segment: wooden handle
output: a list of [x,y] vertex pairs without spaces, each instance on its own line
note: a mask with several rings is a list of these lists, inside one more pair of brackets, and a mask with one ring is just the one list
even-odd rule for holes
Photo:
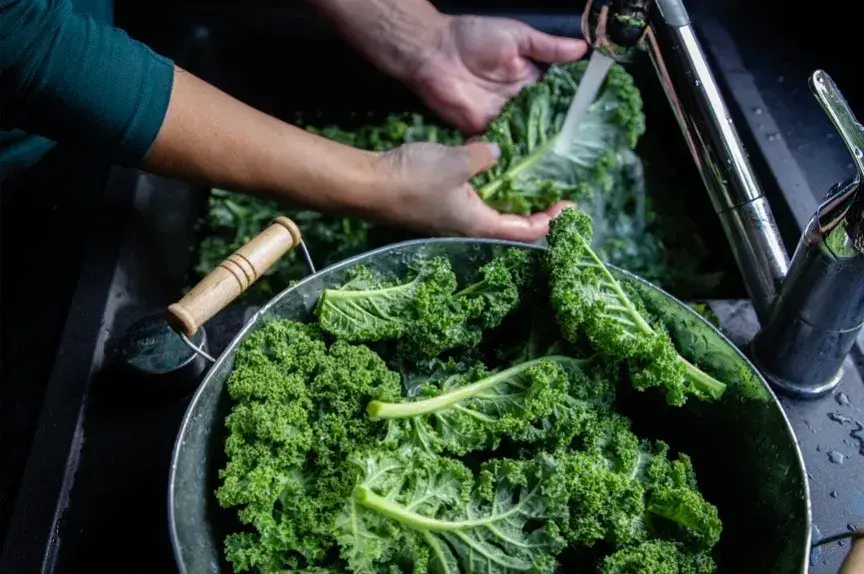
[[279,216],[267,228],[224,260],[220,265],[204,278],[179,301],[168,308],[166,318],[170,326],[176,331],[181,331],[190,337],[196,333],[200,327],[239,296],[287,252],[301,243],[301,235],[299,229],[294,222],[285,217]]
[[852,539],[852,547],[840,570],[840,574],[864,574],[864,528],[855,533]]

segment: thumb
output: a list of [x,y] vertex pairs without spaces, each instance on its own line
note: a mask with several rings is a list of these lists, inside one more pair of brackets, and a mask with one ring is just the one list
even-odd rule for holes
[[466,163],[467,176],[466,180],[491,168],[497,161],[500,156],[500,149],[497,144],[484,142],[473,142],[456,149],[463,155]]
[[565,63],[580,59],[587,53],[588,45],[584,40],[572,38],[553,36],[530,28],[520,41],[520,53],[536,61],[550,64],[557,63]]

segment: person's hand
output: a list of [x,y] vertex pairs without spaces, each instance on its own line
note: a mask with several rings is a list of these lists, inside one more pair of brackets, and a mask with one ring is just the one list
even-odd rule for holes
[[429,107],[457,128],[472,134],[482,131],[491,119],[498,115],[502,106],[527,84],[535,82],[541,74],[533,62],[562,63],[577,60],[586,54],[587,44],[582,40],[551,36],[515,20],[489,17],[455,16],[441,20],[437,44],[412,71],[409,83]]
[[372,160],[372,168],[375,173],[372,198],[363,208],[368,216],[417,231],[452,236],[481,237],[530,242],[540,239],[548,233],[549,221],[571,202],[561,202],[542,212],[526,216],[500,213],[484,203],[468,182],[473,176],[491,167],[495,162],[499,153],[496,146],[480,142],[458,147],[450,147],[437,144],[419,143],[406,144],[392,151],[380,154]]

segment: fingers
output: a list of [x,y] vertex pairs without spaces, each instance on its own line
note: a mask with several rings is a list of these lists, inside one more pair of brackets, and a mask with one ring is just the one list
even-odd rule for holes
[[470,235],[477,237],[492,238],[524,242],[533,242],[543,237],[548,233],[550,218],[545,212],[537,213],[530,216],[522,216],[510,214],[502,214],[490,208],[480,221],[476,222],[476,226]]
[[569,207],[576,207],[576,203],[571,201],[566,200],[562,200],[554,204],[547,208],[544,212],[549,216],[550,220],[555,219],[565,209]]
[[468,179],[491,168],[497,161],[500,156],[500,149],[496,143],[474,142],[461,147],[462,153],[466,154],[467,160]]
[[540,62],[552,64],[557,63],[564,63],[580,59],[587,53],[588,45],[584,40],[572,38],[558,37],[546,34],[530,28],[520,43],[520,50],[523,55]]
[[548,233],[550,221],[558,216],[564,209],[576,205],[570,201],[560,201],[543,211],[527,216],[508,214],[503,214],[484,204],[482,209],[478,210],[473,229],[468,235],[476,237],[494,238],[513,241],[532,242],[539,240]]

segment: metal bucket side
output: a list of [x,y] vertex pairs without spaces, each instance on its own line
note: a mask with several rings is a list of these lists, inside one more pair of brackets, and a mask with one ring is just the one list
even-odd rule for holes
[[[725,527],[720,552],[734,553],[732,571],[807,573],[810,543],[810,498],[803,459],[791,426],[773,392],[749,360],[711,324],[687,306],[651,284],[627,272],[611,268],[626,286],[639,292],[649,310],[663,320],[675,319],[670,334],[689,360],[707,361],[715,375],[740,376],[742,369],[757,382],[757,399],[745,400],[731,392],[718,404],[704,404],[692,400],[680,409],[644,403],[644,397],[622,408],[634,421],[634,431],[647,437],[663,439],[668,432],[670,446],[692,455],[700,485],[708,500],[723,499],[718,504]],[[304,279],[276,296],[252,318],[220,356],[190,402],[175,443],[169,479],[168,505],[169,529],[175,557],[180,573],[206,573],[230,570],[223,558],[222,539],[229,530],[238,527],[230,512],[219,507],[214,494],[218,486],[218,470],[224,463],[224,418],[231,408],[223,386],[231,372],[234,353],[246,336],[260,324],[274,318],[309,319],[321,290],[342,283],[348,270],[359,263],[395,273],[404,269],[416,255],[448,255],[460,280],[488,259],[496,247],[513,246],[543,252],[542,246],[502,241],[449,238],[409,241],[385,247],[345,260]]]

